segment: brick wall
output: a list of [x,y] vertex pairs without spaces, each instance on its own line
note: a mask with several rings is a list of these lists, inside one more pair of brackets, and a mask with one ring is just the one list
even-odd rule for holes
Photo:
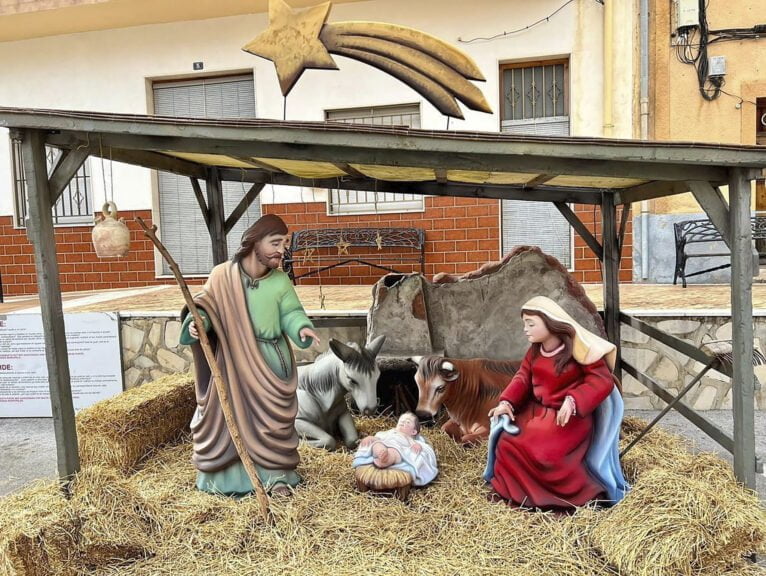
[[[55,227],[55,233],[61,288],[63,292],[135,287],[173,282],[173,280],[159,280],[155,279],[153,245],[144,235],[134,218],[139,215],[151,226],[151,211],[120,212],[131,232],[131,249],[126,257],[118,259],[98,259],[91,241],[92,226]],[[37,281],[33,249],[25,230],[14,228],[12,216],[0,216],[0,276],[5,297],[37,293]]]
[[[263,205],[264,212],[280,214],[292,230],[308,228],[379,227],[419,227],[425,229],[425,275],[430,278],[439,272],[460,274],[474,270],[483,264],[500,258],[500,203],[496,200],[442,197],[426,197],[425,212],[370,215],[327,215],[325,202]],[[371,284],[384,273],[363,265],[349,265],[322,272],[319,277],[311,276],[298,281],[302,284]],[[574,277],[581,282],[602,282],[599,261],[579,236],[575,235],[575,264]],[[630,282],[632,278],[632,227],[628,225],[620,272],[620,281]],[[600,236],[600,210],[591,206],[575,206],[575,212],[592,231],[596,227],[595,233]],[[392,267],[403,272],[419,271],[418,263],[391,263]],[[295,265],[295,271],[298,275],[317,267],[309,262],[308,266]],[[337,254],[337,249],[323,250],[319,255]],[[396,249],[384,249],[381,253],[397,253]],[[356,249],[357,253],[370,252],[366,249]],[[355,252],[351,247],[349,251],[352,257]]]
[[[500,258],[500,239],[499,202],[495,200],[442,197],[427,197],[425,201],[425,212],[369,215],[327,216],[325,202],[263,205],[264,212],[282,215],[290,229],[338,227],[422,227],[425,231],[425,273],[428,278],[439,272],[460,274],[474,270],[483,264]],[[91,242],[92,226],[59,227],[55,229],[62,292],[123,288],[175,283],[172,278],[155,279],[153,247],[133,219],[138,215],[151,225],[151,211],[121,212],[131,232],[131,252],[123,259],[98,259]],[[14,228],[12,216],[1,216],[0,221],[0,276],[5,297],[37,293],[37,283],[32,246],[27,239],[26,230]],[[320,279],[315,276],[301,279],[301,284],[373,284],[384,272],[362,265],[350,265],[323,272]],[[600,263],[579,236],[575,234],[575,279],[588,283],[601,281]],[[632,278],[632,225],[628,224],[619,281],[630,282]],[[600,211],[590,206],[575,206],[575,211],[584,223],[600,238]],[[402,272],[419,271],[419,265],[415,262],[391,265]],[[296,266],[296,274],[308,271],[307,267]],[[395,255],[397,249],[387,249]]]

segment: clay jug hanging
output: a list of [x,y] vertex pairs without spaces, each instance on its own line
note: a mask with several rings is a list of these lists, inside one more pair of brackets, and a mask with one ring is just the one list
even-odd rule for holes
[[123,219],[117,219],[118,211],[114,202],[109,201],[103,204],[102,211],[103,219],[99,220],[94,227],[92,234],[92,240],[97,256],[101,258],[122,257],[128,253],[130,245],[130,232]]

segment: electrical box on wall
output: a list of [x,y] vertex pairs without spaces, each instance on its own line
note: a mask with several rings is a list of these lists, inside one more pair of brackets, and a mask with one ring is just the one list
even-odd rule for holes
[[671,11],[673,32],[677,34],[682,32],[686,29],[699,26],[699,0],[672,0],[672,9]]
[[726,60],[725,56],[714,56],[709,58],[708,63],[708,77],[723,77],[726,73]]

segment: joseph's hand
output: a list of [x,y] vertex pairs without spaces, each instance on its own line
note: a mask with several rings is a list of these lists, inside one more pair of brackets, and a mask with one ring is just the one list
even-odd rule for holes
[[321,343],[320,339],[314,331],[314,330],[308,327],[305,327],[300,330],[299,335],[302,342],[305,342],[307,338],[311,337],[314,341],[313,345],[318,348]]

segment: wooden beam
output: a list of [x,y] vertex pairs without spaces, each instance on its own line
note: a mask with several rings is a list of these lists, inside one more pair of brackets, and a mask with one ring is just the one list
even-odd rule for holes
[[228,259],[228,251],[225,228],[225,211],[221,179],[217,168],[209,168],[206,181],[207,195],[207,202],[209,217],[208,231],[210,235],[212,246],[213,261],[214,265],[220,264]]
[[438,195],[460,197],[546,201],[594,205],[601,203],[601,191],[597,190],[571,187],[539,187],[533,190],[527,189],[520,185],[463,184],[459,183],[439,184],[435,182],[395,182],[371,179],[341,178],[307,179],[283,173],[271,174],[256,170],[248,171],[243,175],[238,170],[222,168],[220,173],[223,180],[231,181],[292,186],[309,186],[317,188],[335,189],[339,188],[351,190],[386,192],[403,192],[426,195]]
[[440,184],[448,184],[448,170],[445,168],[439,168],[434,171],[435,175],[436,182]]
[[24,131],[22,143],[23,158],[28,194],[29,213],[28,232],[34,249],[38,288],[43,328],[48,378],[57,452],[58,473],[62,482],[68,481],[80,468],[66,339],[52,215],[52,200],[48,181],[44,136],[39,131]]
[[[620,312],[620,321],[625,324],[650,337],[656,340],[662,344],[704,365],[710,362],[711,357],[697,347],[690,344],[686,341],[671,335],[637,318]],[[726,364],[720,363],[715,369],[725,375],[731,377],[732,373]]]
[[631,211],[631,204],[626,204],[622,205],[621,214],[621,218],[619,230],[618,235],[618,254],[620,259],[622,258],[624,239]]
[[752,282],[753,272],[751,219],[750,215],[751,189],[747,176],[741,169],[732,169],[729,182],[731,247],[731,294],[733,355],[732,370],[732,399],[734,422],[734,469],[737,479],[750,489],[756,489],[755,466],[754,399],[753,344],[753,325]]
[[334,165],[339,169],[343,171],[348,175],[354,178],[363,179],[368,179],[368,177],[354,168],[348,163],[335,162]]
[[524,184],[526,188],[534,188],[547,182],[556,177],[556,175],[544,174],[539,174],[529,181]]
[[279,169],[265,162],[252,158],[241,156],[232,156],[233,159],[237,160],[250,165],[251,167],[256,168],[262,169],[271,172],[279,172]]
[[203,194],[198,179],[191,177],[190,180],[194,194],[201,211],[204,221],[209,231],[210,228],[210,214]]
[[62,193],[80,168],[91,153],[90,147],[79,147],[71,150],[63,150],[61,155],[49,179],[48,186],[52,203],[55,204]]
[[617,355],[615,365],[615,369],[619,378],[621,353],[620,346],[620,326],[619,275],[620,261],[616,225],[616,208],[613,195],[605,194],[601,206],[602,228],[603,262],[603,287],[604,319],[608,340],[617,346]]
[[647,183],[623,189],[616,190],[615,202],[617,205],[624,204],[630,204],[635,202],[673,195],[683,194],[689,191],[688,186],[685,182],[652,181]]
[[258,196],[265,184],[261,183],[252,185],[226,220],[225,219],[224,230],[225,234],[227,235],[237,223],[245,212],[247,211],[252,203]]
[[554,204],[559,211],[567,220],[586,243],[599,260],[603,260],[603,250],[601,245],[598,241],[588,229],[571,209],[568,204],[560,202],[554,202]]
[[688,181],[687,184],[700,205],[707,214],[710,220],[721,235],[727,246],[731,249],[730,218],[730,214],[729,207],[719,188],[712,186],[709,182],[699,181]]
[[[734,450],[734,440],[714,423],[703,416],[682,401],[678,401],[674,407],[676,410],[724,448],[730,452]],[[634,377],[642,384],[667,403],[672,402],[676,397],[649,376],[637,370],[634,366],[623,360],[622,365],[624,371]],[[755,469],[755,459],[752,464]]]
[[[407,142],[387,140],[388,135],[362,134],[350,132],[334,135],[326,132],[324,139],[308,138],[301,144],[291,137],[285,141],[286,134],[267,130],[251,131],[215,130],[211,127],[200,127],[196,136],[180,135],[170,137],[158,135],[123,134],[102,134],[103,146],[115,149],[130,149],[160,152],[167,151],[214,154],[234,157],[263,158],[267,163],[269,158],[333,163],[340,161],[351,164],[382,164],[394,166],[454,169],[476,171],[503,172],[531,172],[541,174],[558,174],[680,181],[699,179],[717,182],[726,180],[726,169],[714,164],[689,165],[668,163],[613,159],[606,161],[582,156],[582,149],[572,157],[555,156],[550,153],[554,148],[549,144],[545,149],[520,143],[471,141],[470,150],[465,142],[445,139],[434,142],[421,138],[414,139],[409,149]],[[50,142],[59,142],[61,137],[51,136]],[[217,138],[214,134],[226,134],[230,138]],[[254,135],[252,139],[240,138],[247,133]],[[271,134],[276,140],[268,140],[267,134]]]
[[[204,179],[206,176],[205,166],[189,161],[157,152],[153,152],[137,150],[112,149],[110,158],[114,161],[135,165],[188,177]],[[98,155],[96,152],[92,155]]]
[[[296,147],[331,146],[366,147],[384,154],[397,149],[411,153],[425,150],[449,154],[473,151],[480,155],[490,154],[561,158],[590,161],[606,165],[627,158],[631,159],[628,164],[643,165],[650,169],[652,165],[673,165],[687,170],[688,178],[671,178],[671,180],[699,180],[717,181],[726,179],[699,175],[696,179],[691,174],[712,167],[740,167],[750,170],[751,178],[757,178],[766,164],[766,151],[753,146],[722,145],[711,143],[654,143],[596,138],[572,138],[529,136],[520,137],[497,134],[428,131],[396,128],[350,126],[312,122],[284,122],[269,120],[234,121],[184,120],[147,116],[109,114],[89,112],[69,112],[0,108],[0,127],[37,128],[54,131],[73,131],[134,136],[153,136],[176,139],[197,138],[212,140],[286,144]],[[535,173],[561,174],[559,171],[547,172],[540,170]]]

